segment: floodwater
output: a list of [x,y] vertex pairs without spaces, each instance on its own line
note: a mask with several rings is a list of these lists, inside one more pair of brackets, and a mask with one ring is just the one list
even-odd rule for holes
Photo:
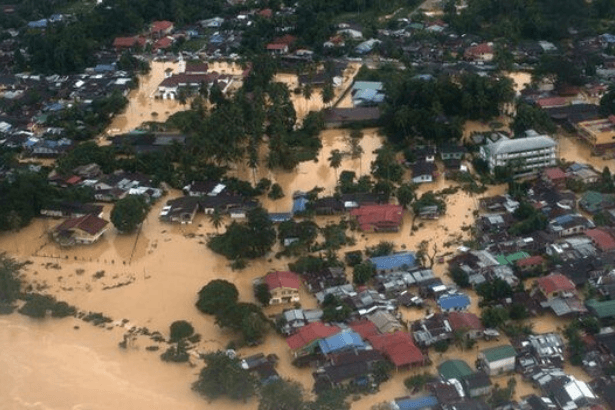
[[[48,232],[61,221],[50,219],[36,219],[20,232],[0,234],[0,249],[20,259],[33,262],[24,270],[24,279],[36,289],[53,295],[86,311],[102,312],[116,321],[108,329],[98,328],[75,319],[32,321],[17,314],[0,318],[0,397],[9,398],[0,402],[0,409],[118,409],[163,408],[186,409],[207,408],[224,409],[238,406],[224,401],[209,404],[190,391],[190,383],[196,379],[200,365],[194,358],[197,367],[162,363],[156,354],[144,350],[155,342],[142,335],[124,351],[117,347],[127,329],[134,326],[160,331],[166,335],[171,322],[182,319],[190,321],[202,338],[195,351],[203,352],[225,349],[234,336],[218,328],[211,317],[199,313],[194,306],[198,290],[212,279],[223,278],[236,284],[242,301],[254,301],[251,282],[269,271],[287,269],[289,260],[270,258],[253,261],[244,271],[231,271],[228,261],[210,251],[205,244],[207,236],[216,232],[206,215],[198,215],[193,225],[169,225],[159,221],[158,214],[165,201],[181,194],[172,190],[167,197],[155,204],[138,235],[119,235],[112,226],[98,244],[67,249],[61,248],[48,240]],[[505,193],[506,186],[492,186],[485,194],[473,195],[460,190],[446,197],[447,214],[435,221],[414,221],[417,229],[413,230],[412,216],[406,213],[399,233],[368,234],[353,232],[356,244],[338,252],[364,248],[385,241],[395,242],[397,250],[415,250],[422,240],[429,241],[429,251],[448,259],[468,237],[480,197]],[[337,170],[330,168],[328,159],[332,150],[350,151],[346,130],[327,130],[322,133],[323,148],[316,162],[301,163],[294,172],[270,171],[263,164],[255,170],[256,178],[266,177],[280,184],[287,196],[277,201],[261,200],[273,212],[290,212],[293,191],[323,187],[325,194],[332,194],[337,176],[344,170],[353,170],[359,175],[369,174],[374,152],[383,142],[376,129],[366,129],[360,143],[364,153],[360,160],[346,156]],[[408,394],[402,380],[415,372],[434,371],[439,363],[450,358],[463,358],[473,367],[477,351],[499,343],[482,341],[474,349],[463,351],[453,347],[445,354],[431,353],[433,364],[430,368],[396,373],[376,395],[364,397],[352,404],[353,409],[368,409],[374,404]],[[313,382],[310,369],[298,369],[292,366],[284,339],[272,333],[261,346],[241,350],[240,354],[275,353],[281,358],[278,368],[280,375],[299,381],[309,392]],[[595,163],[598,168],[612,162],[591,156],[586,146],[571,137],[559,136],[560,155],[566,159]],[[535,332],[552,331],[565,326],[566,322],[546,315],[533,321]],[[437,182],[421,185],[417,192],[438,191],[457,184],[440,177]],[[233,173],[244,179],[253,180],[253,170],[241,164]],[[533,387],[518,379],[515,398],[533,392]],[[405,309],[401,312],[406,320],[422,318],[426,310]],[[316,307],[315,299],[302,290],[301,303],[305,308]],[[432,269],[448,284],[444,264],[435,264]],[[578,368],[565,368],[585,381],[588,377]],[[473,302],[470,311],[479,313],[476,294],[470,292]],[[315,221],[322,225],[339,217],[318,217]],[[266,308],[267,315],[277,313],[280,308]],[[108,220],[111,205],[104,208],[104,215]],[[257,405],[252,402],[241,408],[252,409]]]
[[142,123],[151,121],[160,122],[164,122],[168,117],[176,112],[187,109],[190,105],[183,106],[175,100],[169,100],[155,99],[154,94],[157,89],[159,84],[164,80],[166,70],[171,69],[174,74],[178,72],[178,64],[173,62],[151,61],[151,70],[147,75],[139,76],[139,85],[138,89],[132,91],[128,97],[129,103],[124,113],[119,115],[114,118],[107,131],[107,135],[119,135],[133,130],[141,126]]

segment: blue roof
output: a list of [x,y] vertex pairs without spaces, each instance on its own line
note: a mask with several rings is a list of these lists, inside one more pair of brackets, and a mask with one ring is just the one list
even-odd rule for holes
[[277,223],[287,221],[291,219],[293,214],[289,213],[269,213],[269,218],[272,222]]
[[384,89],[384,86],[382,82],[376,81],[355,81],[352,87],[352,90],[356,92],[356,91],[361,90],[375,90],[379,91]]
[[293,204],[292,213],[294,214],[298,213],[305,212],[306,208],[306,204],[308,203],[308,199],[304,197],[300,197],[293,200]]
[[441,309],[445,310],[465,308],[471,304],[470,298],[464,294],[456,294],[454,295],[445,295],[441,296],[438,300],[438,304]]
[[358,89],[355,95],[353,96],[353,100],[363,100],[365,101],[379,103],[384,101],[384,94],[380,93],[377,89]]
[[46,19],[42,19],[37,21],[32,21],[27,24],[29,28],[44,28],[47,26],[48,22],[48,20]]
[[396,399],[395,403],[400,410],[418,410],[435,406],[438,404],[437,398],[433,396],[424,396],[426,397],[412,398]]
[[414,254],[410,252],[403,252],[390,255],[371,258],[370,260],[377,270],[396,270],[404,268],[410,268],[414,267],[416,263],[416,259]]
[[575,215],[570,214],[567,214],[559,216],[555,218],[554,217],[554,221],[559,224],[564,224],[569,223],[573,221],[575,217]]
[[322,353],[327,354],[347,349],[353,349],[351,348],[361,349],[365,348],[365,344],[359,334],[353,331],[349,331],[345,332],[342,332],[319,341],[319,346]]

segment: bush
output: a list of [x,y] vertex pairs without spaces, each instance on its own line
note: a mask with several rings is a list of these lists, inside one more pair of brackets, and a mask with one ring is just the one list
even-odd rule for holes
[[192,325],[188,322],[183,320],[179,320],[172,323],[170,327],[170,342],[178,342],[193,335],[194,329]]
[[265,283],[260,283],[262,284],[258,284],[255,288],[255,296],[258,301],[264,306],[268,306],[271,298],[271,294],[269,290],[268,285]]

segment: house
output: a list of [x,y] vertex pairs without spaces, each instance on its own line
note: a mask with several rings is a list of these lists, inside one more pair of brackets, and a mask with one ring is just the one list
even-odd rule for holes
[[339,327],[335,326],[326,325],[321,322],[313,322],[301,328],[294,334],[286,339],[287,344],[295,357],[313,353],[319,342],[321,340],[336,334],[342,330]]
[[270,43],[266,44],[266,48],[269,53],[277,55],[288,54],[293,44],[295,43],[296,39],[293,35],[285,35],[275,39]]
[[413,268],[416,264],[416,258],[414,253],[408,252],[403,252],[390,255],[369,258],[378,275],[401,270],[407,270]]
[[600,193],[601,192],[591,191],[591,190],[584,193],[579,200],[578,204],[581,209],[593,215],[609,208],[615,206],[615,200],[613,195]]
[[591,184],[597,182],[601,176],[597,172],[590,167],[586,165],[582,164],[573,164],[568,168],[567,172],[569,172],[572,178],[585,184]]
[[318,346],[322,354],[327,355],[344,352],[345,351],[357,351],[366,349],[366,345],[365,343],[359,334],[351,330],[346,330],[325,338],[318,341]]
[[412,335],[418,346],[427,347],[444,340],[450,340],[452,337],[452,329],[448,320],[443,314],[431,314],[423,319],[416,321],[411,324]]
[[372,350],[361,350],[356,352],[345,352],[329,356],[331,361],[319,369],[313,374],[315,381],[315,390],[319,391],[320,389],[332,386],[343,386],[348,384],[365,385],[371,382],[371,376],[378,364],[385,362],[384,358],[378,351]]
[[428,364],[428,360],[414,343],[411,335],[406,332],[399,331],[397,332],[378,335],[374,335],[368,338],[374,349],[380,352],[390,361],[394,364],[396,368],[401,368],[421,366]]
[[76,218],[68,219],[53,229],[52,233],[52,237],[59,243],[66,246],[78,244],[91,244],[97,241],[107,229],[109,222],[94,215],[89,214]]
[[595,227],[594,226],[593,222],[579,214],[565,214],[552,219],[549,223],[547,227],[548,232],[552,233],[560,237],[568,236],[578,234]]
[[41,215],[57,218],[75,218],[82,217],[89,214],[94,215],[98,217],[102,217],[103,207],[104,206],[91,204],[84,204],[77,202],[56,202],[49,204],[40,210]]
[[207,196],[214,197],[219,195],[226,189],[226,185],[218,182],[212,181],[192,181],[192,183],[183,188],[184,193],[192,197],[200,197]]
[[479,371],[466,376],[461,380],[463,386],[468,396],[472,398],[489,395],[492,392],[493,388],[490,378],[485,372]]
[[483,335],[484,328],[480,319],[475,314],[468,312],[458,312],[454,311],[449,313],[448,319],[453,332],[460,332],[464,333],[466,338],[475,340],[482,337]]
[[494,56],[494,51],[491,43],[482,43],[480,44],[474,45],[468,48],[464,52],[464,57],[466,60],[477,61],[488,62],[492,61]]
[[545,258],[539,255],[534,255],[536,256],[531,256],[519,259],[515,262],[515,264],[519,270],[524,271],[529,271],[539,269],[545,267],[547,262]]
[[371,314],[367,315],[367,319],[373,323],[376,327],[380,333],[393,333],[400,330],[403,330],[403,325],[390,313],[382,310],[378,310]]
[[174,25],[171,21],[154,21],[151,25],[150,33],[156,38],[161,38],[169,35],[173,31]]
[[370,81],[355,81],[351,89],[351,94],[352,102],[354,107],[373,107],[382,103],[385,97],[384,90],[384,86],[382,82]]
[[360,106],[359,107],[347,108],[330,108],[324,110],[324,122],[326,128],[338,128],[347,127],[354,124],[366,126],[374,126],[378,124],[382,113],[378,107]]
[[548,395],[553,398],[555,403],[563,409],[579,409],[588,408],[592,405],[598,403],[598,399],[587,383],[577,379],[573,376],[568,375],[555,379],[546,386],[545,390]]
[[464,378],[474,373],[467,363],[465,361],[453,359],[442,362],[438,367],[438,372],[441,378],[445,381],[452,379],[456,379],[460,381]]
[[480,148],[480,156],[487,162],[492,173],[498,168],[510,168],[515,177],[534,173],[544,168],[553,167],[556,163],[557,154],[556,150],[557,144],[554,140],[545,135],[539,135],[535,131],[531,130],[525,133],[529,135],[523,138],[511,139],[503,137],[496,142],[490,142]]
[[113,42],[113,46],[118,53],[124,50],[128,50],[132,49],[136,47],[142,47],[146,44],[146,40],[141,37],[136,36],[134,37],[116,37]]
[[462,146],[450,144],[447,144],[440,147],[439,151],[440,155],[442,161],[453,160],[462,160],[464,157],[466,152],[466,148]]
[[600,228],[593,229],[589,229],[583,233],[590,238],[595,246],[603,252],[607,252],[615,250],[615,240],[611,234],[605,230]]
[[510,345],[504,345],[486,349],[481,351],[478,356],[478,361],[481,365],[482,369],[490,376],[496,375],[514,370],[515,366],[516,350]]
[[241,359],[241,368],[254,375],[257,377],[261,384],[265,385],[280,379],[280,377],[274,367],[278,358],[273,355],[269,355],[266,357],[261,353]]
[[548,182],[555,187],[559,189],[563,189],[566,187],[566,183],[568,176],[561,168],[557,167],[548,168],[544,169],[543,174],[543,179]]
[[437,172],[437,168],[436,164],[432,162],[422,161],[418,161],[412,165],[412,182],[417,184],[422,183],[426,183],[433,182]]
[[612,320],[615,316],[615,300],[599,301],[595,299],[589,299],[585,304],[591,314],[597,318],[602,321],[607,321]]
[[601,154],[615,147],[615,115],[610,115],[608,118],[579,122],[575,127],[581,137],[587,141],[591,147],[593,152],[597,154]]
[[271,272],[264,276],[264,280],[268,288],[271,295],[270,304],[274,305],[277,304],[299,302],[300,299],[299,294],[299,289],[301,285],[301,281],[298,275],[292,272],[286,271],[285,272],[277,271],[275,272]]
[[353,209],[350,213],[356,219],[360,229],[365,232],[398,232],[401,226],[403,218],[403,206],[395,205],[385,204],[387,205],[380,205],[362,206],[357,209]]
[[370,53],[376,46],[377,45],[381,43],[381,41],[376,39],[370,39],[361,43],[355,47],[354,51],[358,54],[362,55]]
[[537,288],[545,298],[550,299],[568,294],[574,293],[576,289],[574,283],[567,277],[561,274],[550,274],[550,275],[538,278],[536,281]]
[[441,311],[446,312],[457,311],[461,311],[466,309],[470,306],[471,302],[469,297],[465,294],[461,293],[448,293],[441,296],[437,299],[437,304]]

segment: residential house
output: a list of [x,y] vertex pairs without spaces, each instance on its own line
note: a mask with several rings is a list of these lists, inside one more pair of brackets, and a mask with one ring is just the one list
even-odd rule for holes
[[420,347],[428,347],[440,341],[451,339],[453,330],[446,316],[439,314],[433,314],[414,322],[411,325],[412,334],[415,341]]
[[445,381],[452,379],[456,379],[460,381],[464,378],[474,373],[467,363],[464,360],[453,359],[442,362],[438,367],[438,372],[441,378]]
[[580,136],[584,138],[590,145],[594,153],[601,154],[614,148],[615,146],[615,115],[611,115],[607,118],[580,122],[576,124],[576,128]]
[[241,368],[257,377],[261,384],[265,385],[281,379],[274,367],[277,361],[277,357],[274,355],[265,356],[264,354],[260,353],[241,359]]
[[342,330],[339,327],[335,326],[326,325],[321,322],[314,322],[302,327],[294,334],[286,339],[286,341],[294,357],[300,357],[306,355],[312,354],[318,346],[318,342],[321,340],[336,334]]
[[546,267],[547,262],[545,258],[539,255],[534,255],[536,256],[531,256],[519,259],[515,262],[516,267],[523,272],[534,271],[539,270]]
[[491,394],[493,387],[490,377],[485,372],[479,371],[466,376],[461,380],[463,386],[466,392],[469,397],[474,398]]
[[553,167],[551,168],[547,168],[543,170],[543,179],[558,189],[565,189],[568,176],[561,168],[557,167]]
[[281,272],[280,270],[275,272],[271,272],[264,276],[264,280],[268,288],[271,295],[270,304],[294,303],[300,301],[299,292],[301,281],[300,277],[295,273],[287,271]]
[[91,204],[84,204],[77,202],[55,202],[43,207],[40,211],[41,215],[57,218],[78,218],[90,214],[98,217],[102,217],[103,210],[103,206]]
[[588,408],[595,404],[598,404],[598,399],[587,383],[577,379],[574,376],[569,375],[555,379],[547,384],[544,391],[551,397],[553,397],[555,403],[563,409],[581,409]]
[[371,384],[372,375],[376,367],[386,361],[380,352],[374,350],[362,350],[354,352],[353,351],[330,355],[329,362],[322,367],[318,368],[313,374],[315,381],[315,390],[319,391],[324,388],[344,386],[350,384],[365,386]]
[[422,161],[418,161],[412,165],[412,182],[417,184],[422,183],[426,183],[433,182],[437,175],[437,168],[436,164],[432,162]]
[[390,403],[391,410],[436,410],[440,407],[437,398],[434,396],[426,396],[424,397],[420,397],[412,398],[410,397],[398,398],[394,400]]
[[526,133],[526,138],[509,139],[504,136],[496,142],[490,142],[480,148],[480,155],[489,165],[491,172],[494,172],[497,167],[505,168],[509,167],[513,172],[515,176],[521,176],[534,173],[542,169],[554,166],[557,158],[556,151],[557,143],[552,139],[545,135],[539,135],[535,131],[531,130]]
[[208,196],[212,197],[216,196],[220,194],[226,189],[226,185],[218,182],[212,181],[193,181],[183,189],[188,196],[197,197]]
[[121,52],[125,50],[129,50],[138,47],[144,47],[147,41],[144,37],[135,36],[133,37],[116,37],[113,42],[113,46],[117,52]]
[[503,373],[509,372],[514,370],[515,366],[516,350],[510,345],[503,345],[483,350],[478,354],[478,361],[481,365],[482,369],[490,376],[497,375]]
[[318,342],[319,351],[326,356],[347,351],[358,351],[367,349],[365,343],[359,334],[351,330],[346,330],[320,340]]
[[168,36],[173,31],[174,25],[172,22],[168,21],[152,21],[150,32],[153,37],[159,39],[163,37]]
[[536,281],[537,288],[545,298],[550,299],[576,292],[575,284],[567,277],[561,274],[550,274],[550,275],[538,278]]
[[354,107],[373,107],[382,103],[385,97],[384,92],[384,86],[382,82],[368,81],[355,81],[351,89],[351,94],[352,102]]
[[383,274],[403,270],[408,270],[416,266],[416,258],[414,253],[410,252],[401,252],[388,255],[370,258],[370,261],[378,274]]
[[583,233],[590,238],[594,244],[600,251],[605,252],[609,252],[615,250],[615,240],[609,232],[604,229],[600,228],[593,229],[589,229]]
[[365,232],[398,232],[401,226],[403,218],[403,207],[396,205],[386,204],[388,205],[380,205],[362,206],[357,209],[353,209],[350,213],[356,219],[361,230]]
[[483,336],[484,327],[480,319],[475,314],[468,312],[458,312],[454,311],[449,313],[448,319],[453,332],[462,332],[466,338],[475,340]]
[[579,200],[578,204],[581,209],[593,215],[615,206],[615,199],[613,195],[609,194],[604,194],[599,192],[593,191],[586,191]]
[[380,107],[360,106],[359,107],[345,108],[331,108],[324,110],[324,120],[326,128],[341,128],[353,125],[374,126],[378,124],[381,116]]
[[448,293],[441,296],[437,299],[437,303],[440,310],[444,312],[461,311],[466,310],[470,306],[471,302],[469,297],[465,294],[457,292],[451,292],[453,293]]
[[466,148],[462,146],[450,144],[447,144],[440,147],[439,151],[440,155],[442,161],[453,160],[460,160],[464,159],[466,152]]
[[588,309],[590,313],[598,319],[604,322],[610,322],[615,316],[615,300],[611,300],[599,301],[595,299],[589,299],[585,304]]
[[584,164],[572,164],[567,170],[568,174],[569,172],[572,178],[585,184],[591,184],[597,182],[601,176],[589,166]]
[[547,227],[548,231],[560,237],[568,236],[578,234],[594,227],[593,222],[579,214],[567,214],[556,217],[550,221]]
[[494,52],[492,44],[488,43],[482,43],[480,44],[474,45],[468,48],[464,52],[464,59],[474,61],[488,62],[492,61],[494,56]]
[[402,324],[391,313],[382,310],[378,310],[373,313],[366,316],[368,320],[372,322],[376,327],[380,333],[393,333],[397,331],[403,330]]
[[53,229],[52,234],[53,239],[62,245],[68,246],[78,244],[91,244],[99,240],[106,230],[109,222],[94,215],[89,214],[76,218],[68,219]]
[[380,335],[374,335],[368,338],[374,349],[382,353],[387,359],[393,363],[396,368],[406,368],[410,367],[423,366],[428,364],[429,360],[414,343],[411,335],[406,332],[399,331],[392,333],[388,333]]
[[370,39],[361,43],[355,47],[354,51],[358,54],[362,55],[370,53],[377,45],[381,43],[381,41],[376,39]]

